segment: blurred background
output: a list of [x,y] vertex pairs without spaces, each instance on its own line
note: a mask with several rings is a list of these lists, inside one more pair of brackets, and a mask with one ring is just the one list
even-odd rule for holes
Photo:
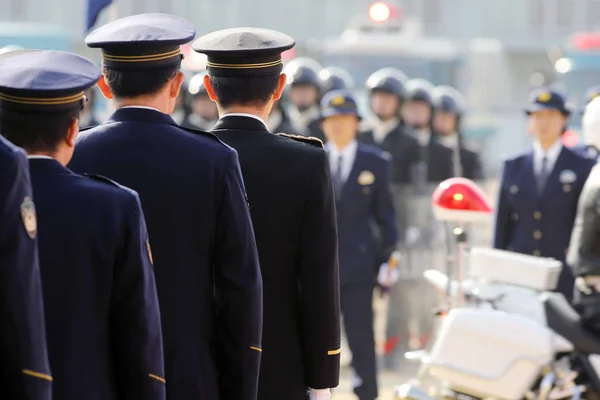
[[[370,116],[365,80],[379,68],[392,67],[402,70],[409,78],[423,78],[436,85],[450,85],[462,92],[467,100],[467,110],[462,121],[462,135],[478,147],[486,179],[482,184],[493,197],[503,158],[525,149],[531,143],[523,110],[531,90],[540,86],[553,86],[564,94],[572,111],[568,139],[573,146],[580,138],[580,113],[586,88],[600,84],[600,0],[413,0],[373,2],[366,0],[96,0],[110,5],[100,13],[95,26],[126,16],[146,12],[162,12],[182,16],[195,24],[199,36],[214,30],[243,26],[257,26],[282,31],[294,37],[298,45],[283,56],[286,63],[297,57],[310,57],[325,67],[339,67],[349,72],[355,84],[354,89],[361,102],[362,115]],[[375,297],[378,350],[381,355],[381,379],[383,399],[394,384],[401,382],[398,371],[406,371],[403,356],[404,351],[424,346],[433,328],[431,309],[435,304],[435,293],[429,293],[421,278],[422,271],[431,267],[447,271],[453,240],[446,227],[432,220],[429,203],[434,186],[411,195],[408,215],[417,215],[415,223],[421,233],[403,266],[404,277],[388,298]],[[87,0],[0,0],[0,49],[13,46],[74,51],[100,63],[100,52],[87,48],[83,42],[87,28]],[[205,67],[205,59],[184,45],[184,67],[189,80],[182,90],[182,105],[186,102],[185,96],[196,96],[202,90],[191,78]],[[100,94],[91,92],[89,96],[92,114],[82,116],[82,124],[91,125],[103,120],[111,110]],[[471,244],[489,245],[491,226],[471,231]],[[351,371],[343,370],[344,379],[335,399],[351,399]],[[187,112],[197,112],[206,121],[212,120],[209,104],[198,101]],[[346,348],[342,353],[345,364],[349,362],[349,353]]]
[[[585,88],[597,84],[600,72],[600,32],[596,32],[600,10],[600,0],[418,0],[384,1],[388,11],[380,7],[370,11],[370,0],[312,0],[292,1],[270,0],[115,0],[99,16],[96,27],[114,18],[145,12],[165,12],[185,17],[195,23],[199,35],[214,30],[237,26],[259,26],[283,31],[294,37],[299,45],[287,57],[310,56],[325,66],[340,66],[352,74],[359,92],[367,77],[378,68],[392,66],[403,70],[410,78],[419,77],[427,79],[436,85],[448,84],[457,88],[467,96],[469,107],[464,132],[469,139],[479,144],[487,176],[497,174],[501,158],[523,148],[529,142],[521,109],[532,87],[553,84],[566,94],[572,107],[578,108]],[[99,60],[99,53],[86,48],[82,41],[85,36],[87,4],[86,0],[0,0],[0,46],[13,45],[33,48],[70,50]],[[200,70],[204,61],[190,53],[186,63],[190,70]],[[577,131],[579,118],[576,112],[570,125]],[[101,114],[104,110],[103,102],[99,99],[94,106]]]

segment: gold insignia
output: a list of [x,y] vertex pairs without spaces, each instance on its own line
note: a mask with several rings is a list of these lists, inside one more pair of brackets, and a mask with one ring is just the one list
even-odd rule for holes
[[511,185],[509,189],[510,193],[512,194],[516,194],[519,190],[517,186],[515,185]]
[[591,100],[595,99],[596,98],[600,95],[600,93],[596,92],[595,92],[591,94],[590,99]]
[[334,97],[331,101],[331,105],[336,106],[340,106],[344,104],[345,104],[346,100],[345,97],[341,96],[336,96],[338,97]]
[[538,95],[537,100],[540,102],[545,103],[551,100],[552,96],[549,92],[543,92]]
[[373,173],[365,170],[361,172],[358,178],[358,183],[361,185],[370,185],[375,181],[375,177]]
[[565,193],[569,193],[570,192],[572,188],[570,184],[564,184],[563,186],[563,190]]
[[150,243],[149,242],[149,238],[147,235],[146,243],[146,247],[148,255],[148,257],[152,265],[153,265],[153,260]]
[[25,229],[28,235],[31,239],[35,239],[37,232],[37,219],[36,215],[35,206],[32,200],[29,196],[25,196],[20,208],[21,214]]

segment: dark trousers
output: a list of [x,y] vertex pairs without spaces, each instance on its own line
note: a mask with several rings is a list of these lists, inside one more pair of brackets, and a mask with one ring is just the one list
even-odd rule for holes
[[361,285],[342,286],[340,293],[344,327],[352,355],[352,365],[356,375],[361,379],[361,384],[355,387],[354,391],[360,400],[375,400],[378,396],[376,364],[375,347],[373,323],[373,285]]

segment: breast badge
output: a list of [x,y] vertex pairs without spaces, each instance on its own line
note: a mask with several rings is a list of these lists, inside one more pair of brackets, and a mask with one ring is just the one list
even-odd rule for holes
[[515,194],[519,191],[519,188],[515,185],[511,185],[509,189],[509,192],[514,195]]
[[559,176],[559,182],[564,185],[565,184],[571,184],[576,181],[577,177],[576,173],[574,171],[570,170],[562,170]]
[[29,196],[25,196],[20,208],[20,210],[25,229],[28,235],[31,239],[35,239],[37,232],[37,219],[36,215],[35,206],[32,200]]
[[365,170],[361,172],[358,178],[358,182],[359,184],[364,186],[373,184],[375,180],[375,177],[373,173]]

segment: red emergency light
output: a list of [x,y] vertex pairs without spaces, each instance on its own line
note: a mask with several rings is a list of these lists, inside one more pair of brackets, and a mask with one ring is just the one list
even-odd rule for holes
[[463,178],[451,178],[440,183],[434,192],[432,198],[432,206],[436,219],[443,221],[462,222],[489,222],[493,214],[492,202],[479,186],[469,179]]
[[568,130],[562,135],[561,139],[564,146],[571,148],[577,146],[579,143],[579,136],[577,132],[573,130]]
[[386,4],[382,2],[378,2],[371,5],[369,9],[369,15],[372,20],[377,21],[385,21],[389,19],[391,15],[391,11],[390,7]]
[[571,36],[571,46],[576,49],[581,50],[600,50],[600,32],[583,32],[582,33],[578,33]]

